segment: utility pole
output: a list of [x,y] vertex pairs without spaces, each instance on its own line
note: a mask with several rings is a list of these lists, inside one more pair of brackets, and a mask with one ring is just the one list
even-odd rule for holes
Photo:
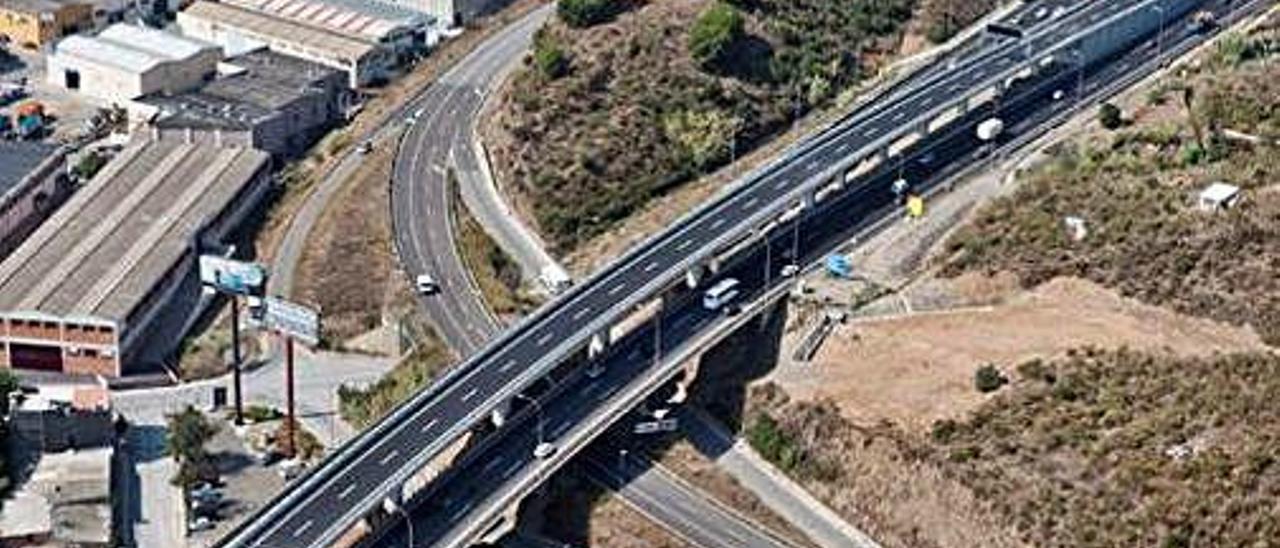
[[286,454],[290,459],[296,457],[296,430],[299,426],[295,414],[294,373],[294,361],[293,338],[285,333],[284,337],[286,365],[285,372],[287,419],[288,429],[287,427]]
[[235,416],[234,423],[237,427],[243,425],[243,411],[241,365],[242,360],[240,344],[239,313],[239,299],[234,293],[231,297],[232,311],[232,364]]

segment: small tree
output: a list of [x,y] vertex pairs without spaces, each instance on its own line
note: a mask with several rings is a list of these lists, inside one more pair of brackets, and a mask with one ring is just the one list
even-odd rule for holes
[[983,393],[988,393],[998,389],[1008,382],[1008,381],[993,364],[988,364],[979,368],[975,373],[974,383],[977,390]]
[[1099,109],[1098,118],[1101,125],[1108,130],[1114,130],[1120,128],[1123,124],[1123,116],[1121,110],[1116,106],[1108,102],[1102,104]]
[[691,28],[689,38],[689,47],[692,57],[704,66],[708,66],[719,61],[731,45],[744,34],[744,21],[740,12],[732,5],[722,2],[717,2],[702,13]]
[[207,453],[205,446],[218,430],[215,425],[207,421],[203,414],[191,406],[187,406],[182,412],[168,416],[168,435],[166,441],[167,452],[179,465],[179,470],[171,482],[187,490],[203,479],[217,474]]
[[20,388],[19,378],[7,369],[0,369],[0,415],[7,415],[9,411],[9,406],[10,394],[17,392]]
[[92,178],[106,163],[106,159],[93,150],[84,155],[76,165],[74,169],[76,174],[81,180],[86,181]]

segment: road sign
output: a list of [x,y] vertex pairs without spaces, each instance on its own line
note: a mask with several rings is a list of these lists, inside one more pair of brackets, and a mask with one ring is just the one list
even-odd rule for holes
[[266,272],[264,267],[256,263],[242,262],[211,255],[200,255],[199,260],[199,270],[201,283],[222,292],[240,295],[258,295],[262,294],[266,279]]
[[678,420],[674,418],[660,420],[636,423],[633,428],[633,433],[638,434],[651,434],[661,432],[670,432],[675,431],[678,427]]
[[267,329],[273,330],[289,336],[309,346],[316,346],[319,341],[320,322],[319,313],[307,307],[275,297],[269,296],[263,300],[264,310],[263,323]]

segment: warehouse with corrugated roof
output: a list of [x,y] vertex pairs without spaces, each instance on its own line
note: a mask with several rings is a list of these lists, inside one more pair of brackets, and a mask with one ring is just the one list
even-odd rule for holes
[[435,43],[434,20],[426,15],[400,7],[375,1],[317,0],[231,0],[222,2],[199,1],[177,14],[177,23],[183,34],[223,46],[230,56],[265,47],[274,51],[331,67],[347,73],[350,88],[362,87],[388,79],[404,57]]
[[0,263],[0,367],[111,377],[157,370],[156,366],[171,355],[206,303],[199,284],[197,261],[201,246],[226,241],[265,197],[269,188],[269,154],[247,147],[220,147],[163,140],[132,143],[25,240],[17,250]]
[[195,88],[214,75],[222,53],[218,46],[158,30],[130,24],[121,23],[108,27],[96,36],[70,36],[57,43],[48,58],[47,79],[52,84],[112,103],[123,105],[131,99],[157,92],[175,93]]

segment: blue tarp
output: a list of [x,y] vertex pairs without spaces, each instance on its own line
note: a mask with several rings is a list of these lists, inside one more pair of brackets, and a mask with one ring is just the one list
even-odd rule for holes
[[852,264],[848,257],[844,255],[835,254],[828,256],[825,262],[826,269],[830,275],[841,278],[852,278]]

